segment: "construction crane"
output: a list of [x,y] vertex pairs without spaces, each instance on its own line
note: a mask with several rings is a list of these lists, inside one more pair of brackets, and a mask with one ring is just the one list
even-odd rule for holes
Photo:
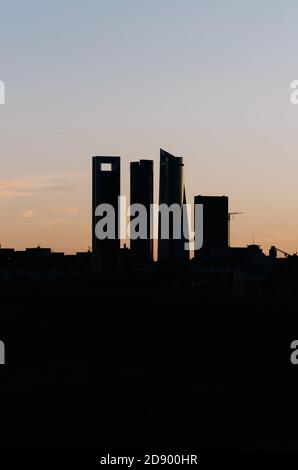
[[269,254],[272,258],[276,258],[277,254],[277,252],[281,253],[286,257],[288,258],[293,256],[297,256],[297,253],[291,254],[288,253],[274,246],[273,245],[270,249]]
[[230,212],[228,215],[228,245],[230,248],[230,242],[231,226],[231,219],[235,219],[233,218],[237,215],[241,215],[244,213],[242,212]]

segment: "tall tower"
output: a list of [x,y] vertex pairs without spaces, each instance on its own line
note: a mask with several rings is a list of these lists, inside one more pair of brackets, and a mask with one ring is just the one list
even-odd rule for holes
[[185,250],[185,242],[188,240],[183,237],[183,208],[186,203],[186,199],[184,177],[184,170],[183,157],[176,157],[161,149],[160,152],[160,182],[159,205],[166,204],[169,208],[174,204],[179,206],[181,215],[180,219],[181,235],[181,239],[174,239],[174,223],[173,214],[170,212],[169,235],[169,239],[162,239],[161,233],[162,215],[160,212],[159,217],[159,230],[158,253],[158,260],[170,259],[189,260],[189,251]]
[[228,196],[195,196],[195,204],[203,204],[203,245],[202,249],[195,252],[195,258],[211,261],[215,261],[220,260],[225,253],[228,247],[228,220],[229,216],[228,203]]
[[150,217],[151,204],[153,204],[153,160],[141,160],[138,162],[132,162],[130,165],[130,204],[141,204],[146,208],[147,216],[147,235],[146,239],[139,238],[135,240],[131,240],[131,252],[135,259],[136,260],[142,262],[147,262],[153,260],[153,239],[151,239],[151,215]]
[[[95,156],[93,159],[93,192],[92,215],[92,250],[94,255],[102,255],[112,253],[120,249],[118,210],[120,191],[120,157],[107,157]],[[109,204],[114,208],[115,214],[115,239],[108,239],[100,240],[96,237],[95,230],[96,224],[100,219],[100,217],[96,217],[95,212],[99,204]]]

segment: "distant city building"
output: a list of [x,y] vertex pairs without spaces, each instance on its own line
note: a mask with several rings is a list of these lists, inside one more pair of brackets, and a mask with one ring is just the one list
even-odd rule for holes
[[51,248],[42,248],[38,246],[39,247],[33,248],[26,248],[26,252],[28,256],[29,255],[37,257],[47,256],[51,255],[52,251]]
[[210,261],[214,259],[221,259],[224,254],[225,254],[228,247],[228,231],[229,218],[228,197],[224,196],[201,196],[196,196],[194,200],[195,204],[203,204],[203,245],[202,249],[195,252],[195,257],[200,260]]
[[271,258],[266,256],[263,252],[260,246],[255,244],[252,244],[245,247],[229,247],[228,252],[228,264],[231,269],[239,269],[249,270],[253,269],[257,272],[261,273],[264,268],[269,268],[271,264]]
[[151,224],[150,209],[153,202],[153,160],[141,160],[138,162],[132,162],[130,165],[130,204],[141,204],[146,208],[147,214],[147,238],[143,239],[139,238],[130,242],[131,246],[131,253],[137,261],[146,262],[153,259],[153,240],[151,237]]
[[159,229],[158,252],[158,259],[161,260],[170,259],[189,260],[189,251],[185,250],[185,242],[187,241],[183,236],[183,208],[186,203],[185,185],[184,178],[184,170],[183,157],[176,157],[161,149],[160,152],[160,182],[159,203],[160,205],[165,204],[169,207],[174,204],[178,204],[181,209],[181,239],[174,239],[173,232],[173,217],[170,213],[170,228],[169,233],[170,235],[168,239],[162,239],[161,234],[161,215],[159,215]]

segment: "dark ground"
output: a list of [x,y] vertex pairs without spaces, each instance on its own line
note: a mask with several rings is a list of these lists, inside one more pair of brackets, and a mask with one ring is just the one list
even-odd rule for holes
[[6,343],[7,365],[0,368],[1,449],[95,450],[162,449],[298,449],[298,367],[290,363],[290,344],[298,335],[297,296],[295,292],[279,295],[273,290],[239,297],[214,289],[209,292],[194,286],[170,285],[122,277],[115,281],[99,279],[20,279],[1,281],[0,339]]

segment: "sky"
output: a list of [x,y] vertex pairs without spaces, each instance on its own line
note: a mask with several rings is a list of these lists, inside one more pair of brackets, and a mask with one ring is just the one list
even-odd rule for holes
[[175,155],[184,157],[187,198],[189,203],[196,194],[229,196],[230,211],[244,212],[232,221],[231,232],[232,246],[244,246],[255,241],[267,252],[272,244],[290,253],[298,251],[298,107],[290,104],[291,82],[298,78],[298,3],[294,0],[63,0],[12,0],[0,3],[0,79],[6,83],[6,105],[0,105],[0,245],[22,249],[39,245],[70,253],[85,250],[91,245],[91,155],[118,155],[122,157],[122,193],[128,196],[129,162],[144,158],[155,159],[155,192],[157,198],[159,151],[161,147]]

